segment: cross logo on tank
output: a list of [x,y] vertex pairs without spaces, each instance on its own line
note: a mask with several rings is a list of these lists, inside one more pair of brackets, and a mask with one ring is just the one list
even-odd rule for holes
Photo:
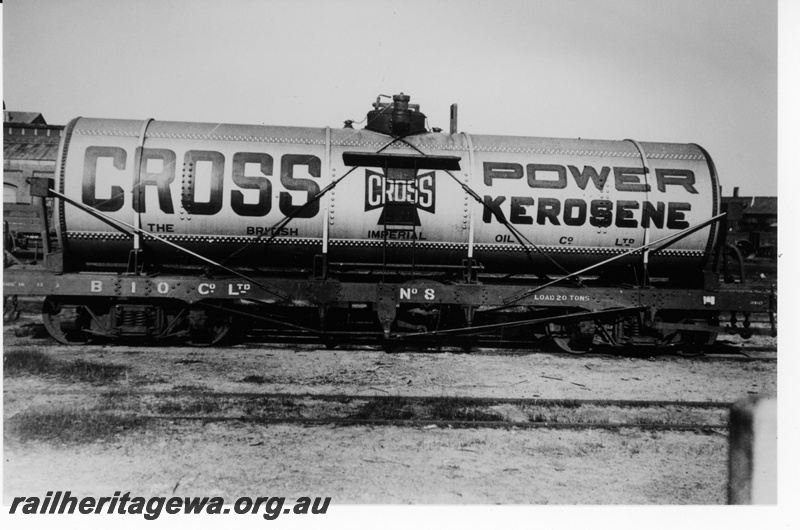
[[365,178],[365,211],[369,211],[379,208],[384,208],[377,223],[382,226],[411,229],[416,226],[421,226],[419,210],[435,214],[435,180],[433,171],[419,174],[414,169],[394,168],[387,168],[386,174],[366,169]]

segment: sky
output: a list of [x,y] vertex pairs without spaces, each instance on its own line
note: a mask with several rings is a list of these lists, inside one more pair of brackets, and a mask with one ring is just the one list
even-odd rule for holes
[[414,1],[348,0],[335,2],[315,0],[141,0],[133,3],[96,0],[9,0],[3,5],[3,100],[8,110],[41,112],[49,124],[64,124],[76,116],[321,127],[340,127],[346,118],[360,122],[379,94],[407,93],[428,117],[429,125],[449,131],[449,106],[459,104],[459,130],[477,134],[697,143],[709,151],[716,164],[726,196],[738,185],[741,195],[777,195],[777,150],[778,12],[776,0],[430,0]]

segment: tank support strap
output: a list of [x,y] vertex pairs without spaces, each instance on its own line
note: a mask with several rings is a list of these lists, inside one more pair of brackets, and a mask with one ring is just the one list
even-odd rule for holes
[[[224,264],[232,258],[240,253],[253,244],[257,242],[263,241],[262,245],[265,248],[277,237],[280,231],[308,207],[323,198],[327,193],[333,189],[343,180],[361,166],[357,165],[352,167],[340,177],[332,180],[329,184],[306,202],[300,206],[292,213],[288,215],[273,225],[264,233],[253,238],[220,262],[220,264]],[[399,140],[396,138],[379,149],[377,153],[381,152]]]
[[[470,201],[469,203],[468,218],[469,225],[468,244],[468,258],[471,262],[474,256],[474,231],[475,227],[474,212],[474,202]],[[465,181],[465,185],[469,186],[469,180],[475,178],[475,168],[474,145],[470,134],[463,132],[464,137],[466,138],[469,151],[469,172]]]
[[[139,200],[134,202],[137,204],[144,204],[144,187],[141,182],[143,151],[147,129],[154,120],[151,118],[144,121],[140,130],[136,152],[133,171],[133,193],[137,195]],[[139,273],[141,265],[140,261],[141,245],[141,236],[136,230],[133,235],[133,247],[128,265],[128,273]],[[138,211],[134,211],[133,225],[137,229],[141,229],[141,213]]]
[[[644,227],[644,246],[642,262],[644,273],[643,284],[645,287],[648,283],[648,267],[650,250],[648,246],[650,242],[650,230],[649,225]],[[639,142],[633,139],[626,139],[634,145],[639,153],[642,162],[644,173],[644,180],[646,185],[650,171],[647,157],[643,148]],[[648,185],[644,189],[649,190]],[[647,191],[645,191],[646,197],[647,195]]]
[[[463,181],[458,178],[448,169],[443,169],[465,192],[486,209],[490,210],[497,220],[515,237],[522,247],[533,264],[533,260],[531,248],[539,253],[547,259],[566,274],[570,272],[562,266],[507,221],[502,212],[485,201],[468,185]],[[420,154],[425,155],[418,147],[403,139],[400,139],[406,144],[419,152]],[[549,280],[547,276],[537,271],[533,271],[540,279]],[[473,222],[470,227],[475,227]],[[471,160],[471,168],[473,167]]]
[[252,283],[267,292],[285,301],[292,299],[287,295],[269,287],[258,281],[249,277],[234,269],[227,267],[204,256],[187,249],[157,234],[148,232],[131,224],[116,218],[90,206],[86,205],[59,192],[51,189],[50,194],[92,215],[116,229],[129,234],[138,234],[158,241],[196,258],[214,267],[219,268],[236,276]]
[[[650,243],[634,248],[588,267],[563,277],[554,280],[532,289],[527,290],[504,300],[505,305],[509,305],[528,297],[545,288],[574,276],[580,275],[634,253],[643,251],[648,249],[656,252],[669,246],[695,232],[722,219],[727,214],[721,213],[700,223],[700,224],[687,228],[675,234],[668,235]],[[660,244],[654,251],[651,247]]]

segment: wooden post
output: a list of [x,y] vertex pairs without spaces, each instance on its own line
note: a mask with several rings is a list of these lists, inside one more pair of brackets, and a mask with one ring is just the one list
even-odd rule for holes
[[729,469],[728,504],[777,504],[777,398],[753,397],[738,401],[731,409],[729,424]]

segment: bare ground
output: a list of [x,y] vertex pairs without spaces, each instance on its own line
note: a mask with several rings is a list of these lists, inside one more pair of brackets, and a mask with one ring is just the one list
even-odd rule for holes
[[[114,491],[130,491],[137,495],[220,495],[231,501],[241,495],[332,496],[334,503],[494,504],[724,504],[727,480],[727,439],[724,433],[696,433],[593,430],[586,431],[307,426],[163,421],[140,428],[122,430],[112,436],[67,443],[46,440],[20,441],[5,433],[4,502],[16,495],[33,495],[60,488],[78,494],[112,495]],[[734,400],[752,394],[775,395],[777,365],[773,362],[708,361],[673,357],[623,358],[480,352],[468,355],[454,351],[388,354],[376,349],[320,350],[306,346],[276,347],[246,345],[226,348],[62,347],[47,340],[14,334],[25,322],[5,328],[4,354],[22,351],[42,352],[58,362],[80,361],[121,367],[113,381],[93,381],[56,373],[7,375],[4,380],[4,415],[6,423],[17,414],[34,411],[91,410],[98,398],[88,394],[58,395],[63,391],[90,389],[98,391],[203,390],[218,392],[279,392],[325,394],[595,399]]]

